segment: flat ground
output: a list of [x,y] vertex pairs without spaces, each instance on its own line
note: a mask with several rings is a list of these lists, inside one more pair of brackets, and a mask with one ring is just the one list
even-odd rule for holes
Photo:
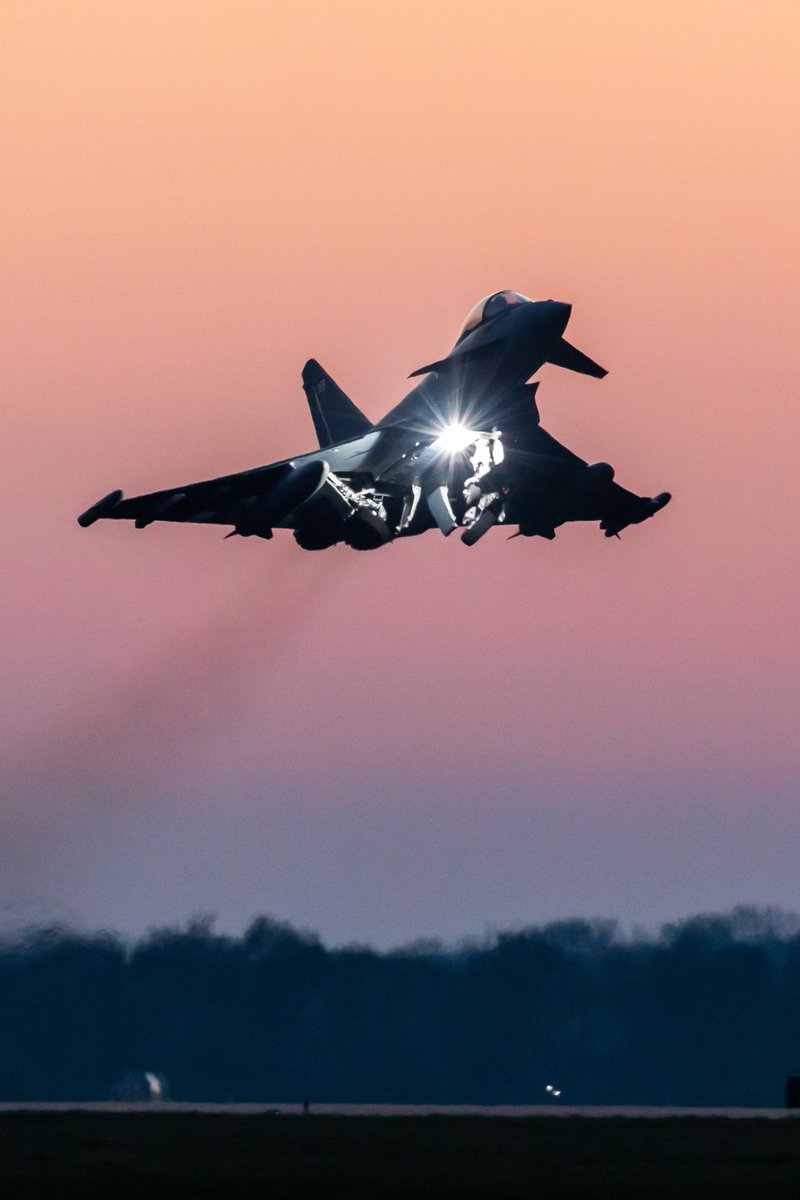
[[601,1197],[605,1200],[678,1198],[684,1200],[800,1198],[800,1123],[788,1120],[704,1118],[582,1118],[259,1116],[160,1113],[6,1112],[0,1115],[0,1195],[22,1199],[77,1200],[173,1197],[219,1197],[228,1200],[311,1200],[402,1198],[408,1200],[524,1197],[539,1200]]

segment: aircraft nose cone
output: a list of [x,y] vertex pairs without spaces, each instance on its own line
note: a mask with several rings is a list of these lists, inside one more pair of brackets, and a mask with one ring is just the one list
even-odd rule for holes
[[548,304],[550,318],[559,335],[563,333],[570,319],[572,307],[571,304],[551,300],[547,302]]
[[549,339],[561,337],[570,318],[572,308],[570,304],[553,300],[530,302],[526,316],[527,327],[536,336]]

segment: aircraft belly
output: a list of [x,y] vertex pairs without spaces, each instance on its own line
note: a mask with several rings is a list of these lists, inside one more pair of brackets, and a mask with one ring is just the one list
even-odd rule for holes
[[425,468],[425,464],[420,456],[409,456],[396,461],[381,472],[381,481],[396,487],[408,488],[417,483]]
[[370,469],[368,465],[380,440],[380,432],[374,429],[362,437],[328,447],[323,451],[319,450],[297,457],[292,460],[296,465],[322,458],[329,463],[331,469],[334,473],[341,474],[354,473]]

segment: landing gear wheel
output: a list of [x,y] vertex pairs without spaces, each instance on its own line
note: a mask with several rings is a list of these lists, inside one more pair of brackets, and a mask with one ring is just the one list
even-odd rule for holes
[[486,507],[473,524],[462,532],[461,537],[462,542],[468,546],[474,545],[498,520],[499,514],[491,507]]

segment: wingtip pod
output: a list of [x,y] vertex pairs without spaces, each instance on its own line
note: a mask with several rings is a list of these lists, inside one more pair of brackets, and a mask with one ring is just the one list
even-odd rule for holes
[[123,491],[115,490],[104,497],[80,515],[77,519],[78,525],[86,529],[99,519],[110,516],[123,497]]

